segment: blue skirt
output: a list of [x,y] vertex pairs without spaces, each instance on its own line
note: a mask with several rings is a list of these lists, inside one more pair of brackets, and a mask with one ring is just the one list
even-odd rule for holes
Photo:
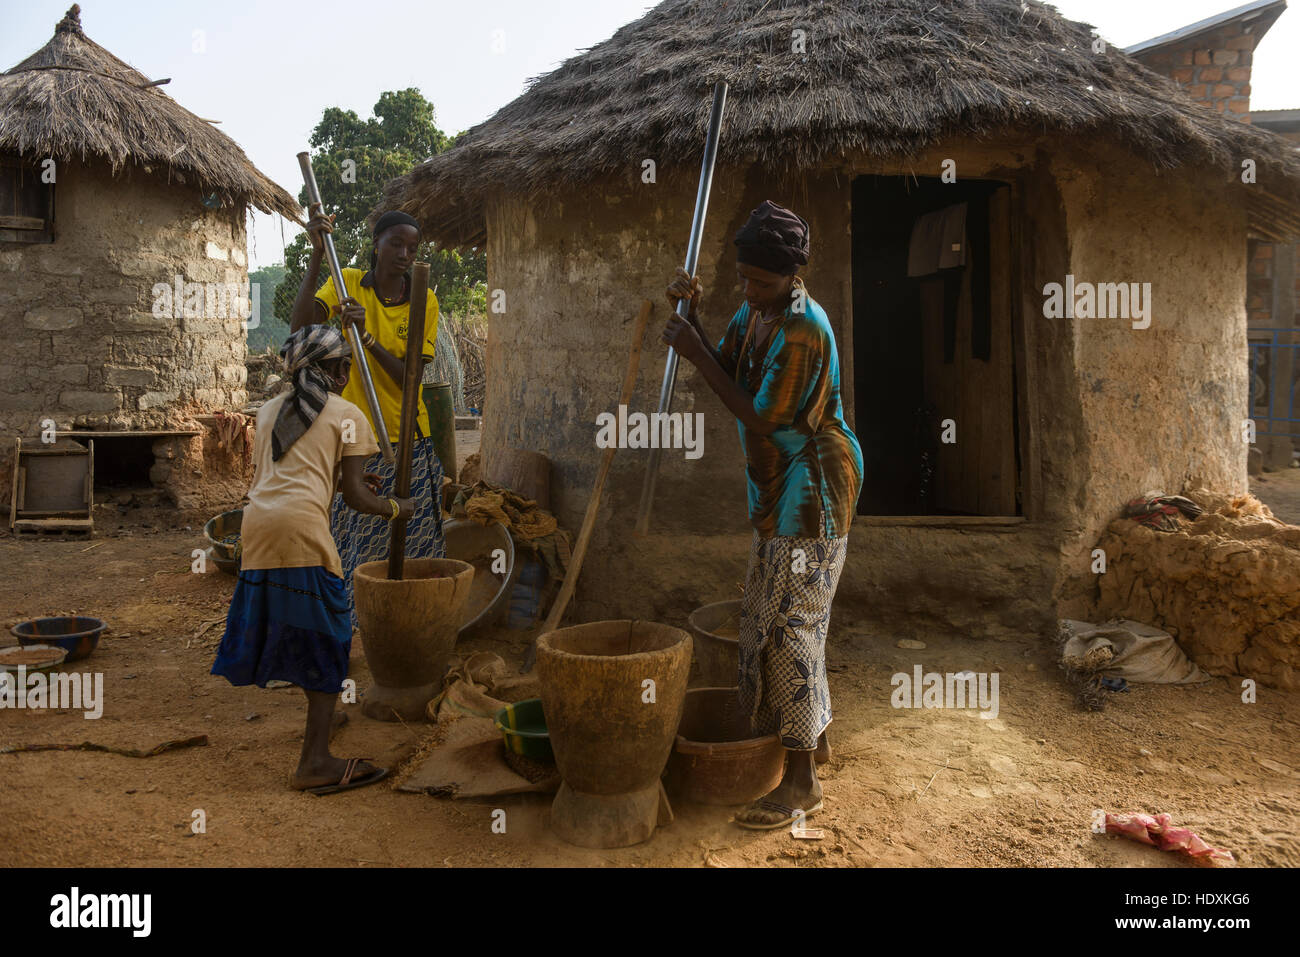
[[234,685],[256,684],[263,688],[271,680],[285,680],[306,690],[333,693],[340,692],[347,674],[352,632],[348,611],[348,600],[343,581],[321,566],[241,571],[228,614],[227,624],[211,673],[224,676]]
[[[426,437],[414,441],[411,472],[411,497],[416,508],[407,525],[405,554],[407,558],[445,558],[441,503],[442,467],[433,447],[433,439]],[[391,541],[391,525],[383,516],[360,513],[348,507],[340,494],[334,498],[331,511],[331,531],[341,560],[346,596],[353,628],[359,628],[353,603],[353,574],[358,566],[372,561],[387,560]],[[381,497],[394,495],[396,466],[385,462],[381,454],[376,453],[365,460],[362,471],[377,474],[382,480]]]

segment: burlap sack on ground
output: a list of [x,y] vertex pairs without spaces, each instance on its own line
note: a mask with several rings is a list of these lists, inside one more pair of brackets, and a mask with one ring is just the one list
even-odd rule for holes
[[1132,620],[1121,620],[1098,624],[1066,619],[1060,623],[1063,642],[1062,659],[1067,666],[1082,671],[1089,671],[1107,677],[1121,677],[1131,682],[1187,684],[1209,681],[1209,676],[1187,658],[1169,633]]

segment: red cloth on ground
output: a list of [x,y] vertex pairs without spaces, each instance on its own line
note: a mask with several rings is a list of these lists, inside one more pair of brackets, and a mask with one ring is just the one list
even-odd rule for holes
[[1115,834],[1168,851],[1180,851],[1194,858],[1203,859],[1212,864],[1235,863],[1235,859],[1230,851],[1210,847],[1196,834],[1188,828],[1173,826],[1171,814],[1165,813],[1153,815],[1141,813],[1125,814],[1113,814],[1108,812],[1105,816],[1107,833]]

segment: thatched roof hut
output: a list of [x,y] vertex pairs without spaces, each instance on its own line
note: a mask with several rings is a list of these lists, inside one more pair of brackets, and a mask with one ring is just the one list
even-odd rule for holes
[[206,193],[216,192],[230,205],[252,205],[266,213],[277,212],[296,222],[302,211],[293,197],[254,167],[238,144],[207,121],[186,110],[148,78],[84,35],[79,6],[74,4],[57,26],[53,37],[44,47],[0,75],[0,151],[29,156],[104,161],[115,174],[130,165],[164,172],[170,181],[189,183]]
[[[1258,161],[1258,188],[1249,191],[1253,224],[1266,235],[1300,234],[1300,156],[1278,137],[1197,106],[1168,78],[1153,73],[1117,47],[1094,53],[1095,31],[1034,0],[733,0],[667,0],[608,39],[532,82],[526,92],[470,131],[453,147],[391,183],[385,201],[420,217],[427,233],[450,245],[475,245],[483,242],[484,198],[502,183],[519,192],[545,192],[626,172],[632,155],[699,161],[713,83],[725,79],[734,105],[723,128],[720,155],[741,156],[768,169],[808,167],[840,154],[859,151],[885,159],[908,157],[958,135],[996,142],[1009,130],[1115,137],[1160,169],[1200,161],[1220,165],[1227,179],[1238,179],[1243,156]],[[807,35],[807,53],[791,55],[791,30]]]
[[[1096,541],[1126,501],[1150,489],[1247,491],[1246,239],[1300,235],[1300,161],[1287,141],[1194,104],[1172,84],[1045,5],[1028,0],[670,0],[543,78],[452,147],[389,185],[384,203],[418,215],[427,234],[447,244],[486,244],[490,314],[482,455],[486,475],[517,446],[550,456],[552,506],[567,528],[580,524],[597,464],[596,417],[613,409],[640,299],[659,303],[631,409],[655,409],[663,352],[658,340],[666,284],[685,252],[713,81],[732,85],[700,258],[705,329],[718,338],[738,304],[731,237],[764,198],[795,208],[812,224],[807,290],[828,314],[839,349],[847,420],[862,442],[866,470],[835,614],[881,636],[1051,633],[1054,617],[1088,618],[1098,597]],[[675,410],[703,417],[703,455],[663,454],[651,537],[632,538],[646,453],[619,453],[604,490],[595,536],[574,607],[579,617],[682,619],[695,605],[735,597],[751,535],[745,515],[744,461],[732,417],[691,367],[679,374]],[[963,261],[947,271],[933,266],[950,244],[937,236],[954,224]]]
[[[260,297],[248,282],[246,224],[249,206],[297,220],[302,212],[292,196],[257,170],[233,140],[171,99],[146,77],[85,36],[74,4],[45,46],[0,76],[0,271],[0,319],[11,332],[0,360],[0,434],[35,436],[52,420],[61,433],[79,432],[79,441],[97,435],[97,476],[121,486],[138,486],[184,505],[227,505],[246,489],[246,464],[236,444],[196,426],[246,406],[246,330]],[[13,442],[0,443],[0,476],[5,482]]]

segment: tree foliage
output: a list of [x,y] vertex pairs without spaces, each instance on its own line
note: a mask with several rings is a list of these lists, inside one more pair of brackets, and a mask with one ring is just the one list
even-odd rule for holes
[[257,326],[247,329],[247,344],[249,352],[262,352],[269,346],[279,347],[289,335],[288,323],[275,315],[273,306],[276,292],[283,281],[286,271],[284,266],[275,264],[250,272],[249,280],[258,298],[259,309]]
[[[454,140],[437,128],[434,107],[416,88],[381,93],[371,116],[363,120],[355,111],[332,107],[326,109],[310,137],[312,162],[326,214],[335,214],[334,242],[342,267],[368,268],[372,245],[366,218],[379,204],[385,182],[407,172],[422,161],[449,148]],[[485,300],[486,257],[482,249],[463,255],[425,243],[419,257],[431,264],[430,279],[444,313],[463,314]],[[294,239],[286,249],[284,278],[275,293],[274,316],[288,323],[309,256],[310,244],[304,232]],[[306,188],[299,193],[299,202],[307,206]]]

